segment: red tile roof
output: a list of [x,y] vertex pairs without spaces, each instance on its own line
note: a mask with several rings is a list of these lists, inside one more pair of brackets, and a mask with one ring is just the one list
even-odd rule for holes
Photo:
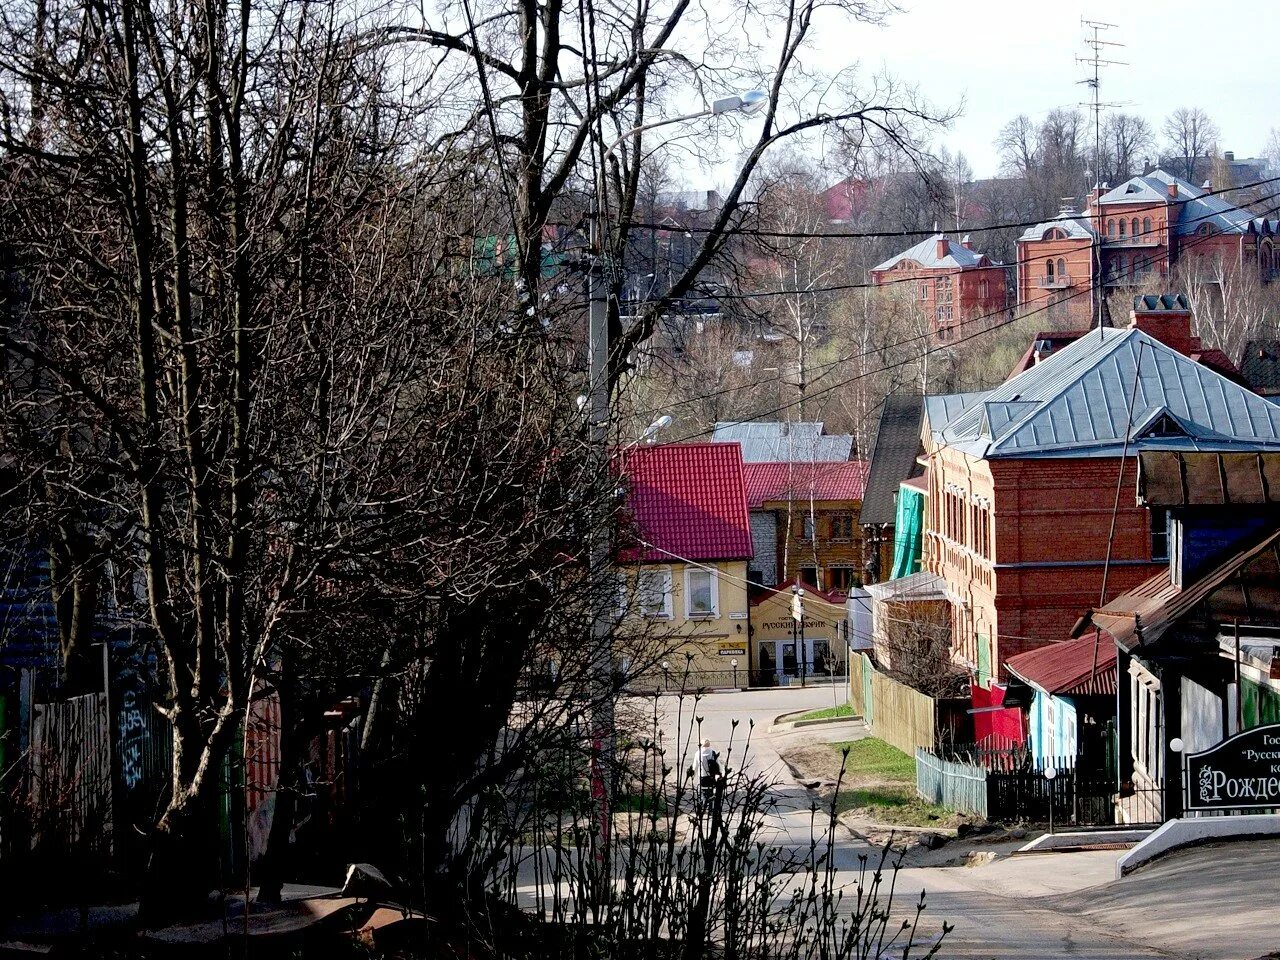
[[1009,672],[1050,694],[1097,695],[1114,694],[1116,689],[1116,645],[1110,637],[1104,634],[1097,636],[1092,630],[1088,635],[1076,639],[1049,645],[1009,658],[1006,665]]
[[620,550],[619,559],[624,562],[673,562],[683,558],[700,561],[751,559],[754,553],[745,498],[740,444],[734,443],[690,443],[637,447],[622,453],[620,467],[627,483],[627,506],[634,524],[633,540],[641,543]]
[[830,463],[750,463],[743,466],[747,501],[750,508],[757,508],[767,501],[787,500],[791,497],[804,500],[831,501],[861,500],[865,491],[868,474],[868,465],[865,461],[856,460]]

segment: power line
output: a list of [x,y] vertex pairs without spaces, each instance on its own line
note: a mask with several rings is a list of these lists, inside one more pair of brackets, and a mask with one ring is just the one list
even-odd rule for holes
[[[736,235],[780,239],[903,239],[936,235],[940,232],[937,228],[882,231],[795,231],[773,230],[738,225],[727,230]],[[626,227],[675,233],[704,234],[719,232],[716,228],[630,220],[625,223]],[[966,228],[961,232],[972,234],[1033,227],[1052,221],[1041,217],[1033,220],[1016,221]],[[1258,180],[1237,186],[1224,187],[1202,192],[1189,200],[1176,200],[1175,204],[1184,204],[1200,198],[1259,187],[1280,181],[1280,176]],[[1163,209],[1170,204],[1155,202],[1134,208],[1135,212]]]
[[[883,345],[874,349],[851,353],[814,365],[809,371],[820,371],[826,368],[928,339],[933,339],[937,332],[931,329],[904,339]],[[766,380],[756,380],[687,398],[665,406],[651,408],[645,411],[638,411],[642,416],[709,399],[767,383],[779,381],[783,379],[780,375]],[[1006,314],[1010,308],[1006,306],[967,318],[963,318],[949,325],[947,329],[953,330],[984,321]],[[1007,322],[1011,323],[1034,315],[1044,308],[1037,309],[1011,318]],[[1132,237],[1153,235],[1160,233],[1156,227],[1129,235]],[[1187,225],[1217,216],[1216,211],[1186,221]],[[1105,286],[1105,280],[1091,285],[1088,289],[1090,293],[1102,290]],[[1023,261],[1018,261],[1010,266],[1039,261],[1043,257],[1037,256]],[[1056,304],[1074,298],[1079,292],[1052,301]],[[1280,190],[1261,198],[1262,202],[1280,196]],[[1150,258],[1143,263],[1143,270],[1155,262],[1155,258]],[[947,350],[954,344],[938,344],[937,350]],[[907,278],[903,281],[894,280],[889,282],[915,282],[923,278]],[[904,361],[903,365],[923,357],[933,351],[927,351],[919,357]],[[872,284],[861,284],[857,286],[874,288],[880,285]],[[972,337],[965,337],[954,342],[957,344],[965,342]],[[1008,324],[1002,323],[988,328],[994,330]],[[797,291],[782,291],[777,295],[787,295]],[[1101,278],[1102,274],[1099,269],[1094,275]],[[1101,251],[1101,243],[1094,245],[1097,250]],[[1275,212],[1277,208],[1273,207],[1267,213]],[[824,290],[800,292],[826,292]],[[1193,239],[1191,243],[1198,242]]]
[[[902,283],[917,283],[926,281],[931,278],[913,276],[909,277],[892,277],[881,282],[864,281],[813,287],[809,289],[784,288],[730,293],[711,293],[677,298],[684,300],[713,300],[717,302],[803,295],[813,295],[871,289],[882,289]],[[1280,181],[1280,176],[1232,188],[1203,193],[1198,197],[1138,207],[1126,212],[1126,216],[1153,209],[1165,209],[1170,206],[1182,206],[1204,197],[1238,189],[1246,189]],[[619,309],[625,305],[633,308],[668,302],[666,297],[618,300]],[[992,263],[991,268],[1014,268],[1042,260],[1043,253],[996,264]],[[1184,223],[1193,223],[1219,215],[1219,210],[1208,214],[1190,219]],[[1154,226],[1140,232],[1137,236],[1159,235],[1160,229]],[[1046,225],[1046,229],[1051,229],[1056,220],[1039,220],[1031,226]],[[796,234],[798,238],[821,239],[827,236],[823,234]],[[1100,233],[1094,245],[1098,251],[1095,255],[1100,257],[1101,239]],[[1260,203],[1278,195],[1273,193],[1261,198]],[[737,230],[738,234],[749,234],[750,230]],[[1085,219],[1087,214],[1081,212],[1078,218]],[[1172,223],[1165,225],[1172,232]]]
[[[876,373],[884,372],[918,361],[921,357],[975,338],[1048,310],[1055,306],[1086,294],[1092,295],[1095,286],[1106,282],[1100,277],[1087,286],[1056,300],[1046,302],[1043,306],[969,334],[944,347],[940,346],[926,351],[919,357],[912,357],[852,376],[829,385],[817,391],[813,396],[820,395]],[[752,416],[741,422],[750,422],[788,410],[796,404],[792,401]],[[1167,249],[1164,253],[1154,254],[1143,263],[1143,270],[1155,263],[1171,256]],[[705,436],[710,431],[703,429],[671,442],[685,442]],[[1188,248],[1207,240],[1210,236],[1195,236],[1187,243]],[[1278,191],[1263,199],[1273,199],[1280,195]],[[1280,206],[1276,205],[1268,209],[1268,213],[1275,212]],[[1212,213],[1196,219],[1206,219],[1218,214]]]

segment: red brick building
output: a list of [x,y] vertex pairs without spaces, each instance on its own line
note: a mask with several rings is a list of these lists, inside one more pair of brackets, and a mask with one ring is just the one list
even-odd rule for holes
[[975,250],[968,235],[956,242],[939,233],[892,257],[870,270],[872,282],[879,286],[900,286],[905,289],[922,314],[931,320],[937,339],[943,343],[973,333],[997,322],[1007,303],[1006,269]]
[[1020,306],[1047,307],[1050,316],[1089,326],[1092,315],[1091,287],[1099,270],[1104,289],[1135,287],[1169,274],[1171,268],[1190,257],[1216,258],[1257,272],[1267,282],[1280,273],[1280,221],[1260,217],[1160,169],[1132,178],[1114,189],[1096,188],[1083,214],[1064,207],[1057,218],[1029,228],[1017,240],[1017,300]]
[[1129,328],[1093,330],[990,392],[927,400],[923,433],[929,490],[925,521],[924,566],[944,579],[952,608],[953,657],[970,669],[983,689],[1001,678],[1008,657],[1066,638],[1081,612],[1133,588],[1168,564],[1167,515],[1135,504],[1136,454],[1150,450],[1280,451],[1280,407],[1186,356],[1192,315],[1184,297],[1138,298]]

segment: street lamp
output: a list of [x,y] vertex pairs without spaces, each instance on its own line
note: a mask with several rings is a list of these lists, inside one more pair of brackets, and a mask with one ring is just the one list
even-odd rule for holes
[[1055,767],[1049,766],[1043,771],[1043,775],[1048,783],[1049,787],[1048,791],[1049,807],[1049,831],[1051,837],[1054,833],[1054,794],[1053,783],[1057,776],[1057,771]]
[[[590,256],[588,262],[588,388],[586,410],[589,428],[589,446],[595,457],[597,469],[602,475],[608,468],[609,372],[608,314],[604,276],[605,236],[602,199],[605,192],[605,168],[609,157],[626,139],[653,128],[703,117],[739,112],[749,115],[761,111],[769,101],[767,95],[755,89],[741,95],[717,99],[709,109],[639,125],[627,131],[603,152],[593,195],[590,222]],[[602,599],[598,600],[592,630],[593,654],[597,661],[593,670],[598,686],[593,731],[592,793],[601,801],[597,814],[602,850],[607,848],[611,822],[610,801],[605,772],[612,765],[614,726],[612,695],[613,662],[610,642],[613,625],[608,605]],[[601,599],[608,593],[609,539],[603,526],[590,532],[589,575]]]
[[731,658],[731,665],[733,673],[733,687],[737,689],[737,670],[738,662],[736,658]]

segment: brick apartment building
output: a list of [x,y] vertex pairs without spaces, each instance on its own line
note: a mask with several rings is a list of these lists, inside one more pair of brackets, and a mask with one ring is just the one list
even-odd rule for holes
[[1007,305],[1007,283],[1005,267],[990,260],[986,255],[976,251],[968,235],[958,242],[939,233],[888,259],[870,270],[872,282],[878,286],[904,287],[923,316],[930,319],[937,340],[943,343],[974,332],[999,321],[1001,312]]
[[1134,287],[1168,275],[1171,268],[1187,257],[1217,257],[1258,271],[1265,281],[1280,273],[1280,221],[1259,216],[1159,169],[1133,178],[1113,189],[1096,188],[1083,214],[1064,207],[1056,218],[1028,228],[1017,240],[1017,303],[1027,307],[1047,307],[1051,318],[1073,321],[1088,327],[1092,313],[1090,290],[1097,270],[1094,253],[1097,246],[1104,289]]
[[943,578],[951,605],[953,657],[972,671],[981,690],[1002,678],[1008,657],[1066,638],[1082,611],[1099,605],[1104,592],[1107,600],[1135,587],[1167,565],[1168,515],[1134,503],[1138,453],[1154,450],[1210,450],[1240,452],[1280,450],[1280,407],[1183,354],[1190,338],[1191,312],[1184,297],[1137,298],[1130,328],[1094,330],[991,391],[927,404],[923,428],[928,487],[924,543],[924,568]]

